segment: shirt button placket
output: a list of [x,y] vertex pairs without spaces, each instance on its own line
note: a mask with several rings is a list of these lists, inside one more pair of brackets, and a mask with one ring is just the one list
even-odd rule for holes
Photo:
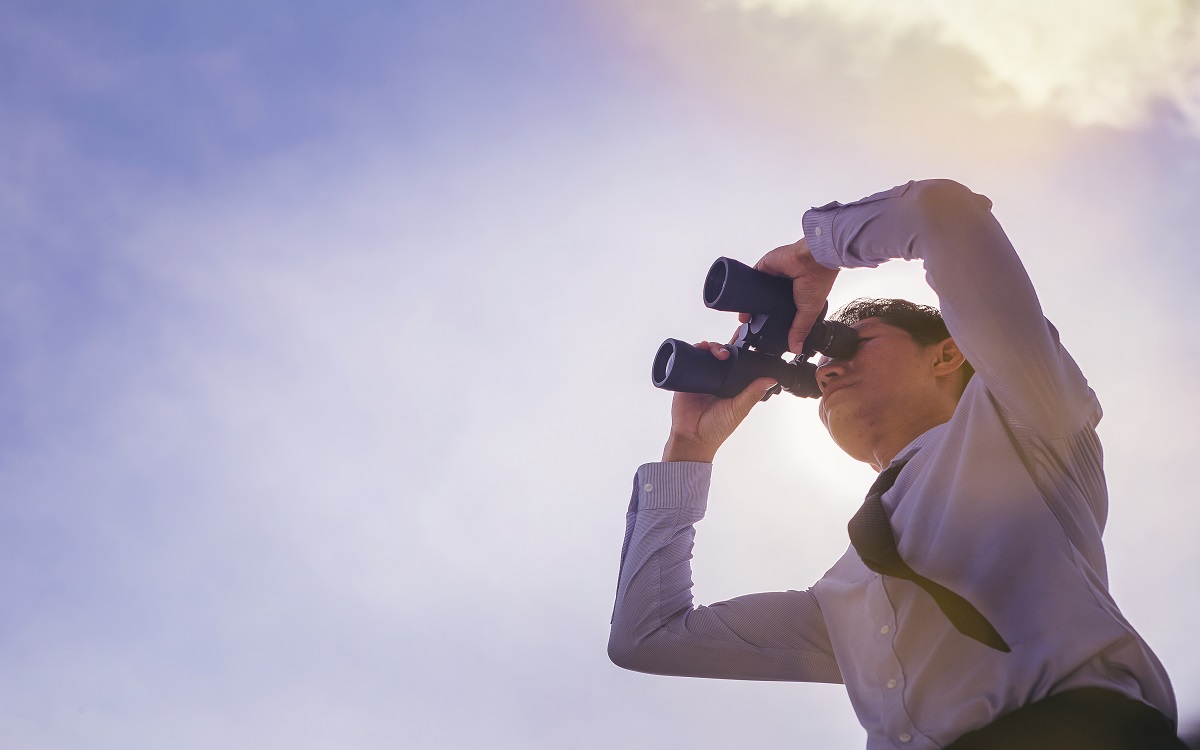
[[[892,623],[886,622],[880,626],[878,631],[883,641],[887,641],[891,640],[890,636],[894,635],[895,628]],[[896,739],[903,744],[911,743],[913,737],[911,733],[907,732],[902,732],[896,735]],[[888,678],[883,684],[889,692],[895,690],[899,685],[898,679],[894,678]],[[888,700],[888,704],[893,707],[893,711],[898,709],[903,714],[903,709],[901,704],[896,704],[895,701],[900,700],[897,694],[893,694]],[[901,666],[897,662],[894,666],[898,670]]]

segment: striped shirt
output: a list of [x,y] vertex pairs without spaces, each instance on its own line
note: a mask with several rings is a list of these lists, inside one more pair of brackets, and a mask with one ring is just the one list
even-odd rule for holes
[[704,607],[692,604],[690,560],[694,528],[706,510],[710,463],[650,463],[637,469],[630,506],[608,652],[620,666],[653,673],[741,679],[843,682],[868,736],[867,748],[938,748],[1026,704],[1075,687],[1104,687],[1147,703],[1176,721],[1174,694],[1162,665],[1120,612],[1109,592],[1102,538],[1108,502],[1096,425],[1102,414],[1094,393],[1044,317],[1028,276],[985,199],[951,181],[912,182],[852,204],[830,204],[804,214],[805,236],[816,260],[830,268],[874,267],[893,258],[921,259],[951,334],[976,371],[950,420],[922,434],[894,458],[907,464],[883,499],[903,558],[913,569],[967,598],[994,625],[1013,652],[999,652],[957,632],[927,593],[913,583],[869,571],[851,547],[809,590],[760,593]]

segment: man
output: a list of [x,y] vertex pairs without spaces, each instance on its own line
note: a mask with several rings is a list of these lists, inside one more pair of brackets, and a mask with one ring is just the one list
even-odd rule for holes
[[[841,268],[874,267],[892,258],[923,259],[929,283],[938,294],[944,326],[937,311],[901,301],[856,302],[844,315],[861,337],[853,356],[819,363],[820,417],[839,448],[883,473],[850,526],[852,544],[812,589],[751,595],[707,607],[693,607],[689,563],[695,523],[703,517],[713,456],[774,381],[762,378],[733,399],[678,392],[662,462],[638,468],[629,512],[609,648],[611,660],[623,667],[651,673],[745,679],[844,682],[872,749],[883,748],[1175,748],[1176,706],[1166,671],[1110,598],[1101,536],[1108,511],[1101,452],[1094,428],[1102,415],[1095,396],[1042,312],[1029,278],[985,199],[948,180],[910,183],[845,206],[834,203],[804,214],[804,239],[766,254],[756,267],[792,279],[798,313],[788,340],[798,352]],[[730,356],[722,345],[700,344],[722,360]]]

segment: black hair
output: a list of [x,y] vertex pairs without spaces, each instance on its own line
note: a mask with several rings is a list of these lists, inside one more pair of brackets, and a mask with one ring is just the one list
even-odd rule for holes
[[[901,299],[877,298],[858,298],[848,303],[835,312],[830,318],[849,326],[869,318],[877,318],[883,322],[908,332],[915,342],[923,346],[935,344],[951,337],[940,311],[934,307],[915,303]],[[974,375],[974,368],[964,359],[965,384]]]

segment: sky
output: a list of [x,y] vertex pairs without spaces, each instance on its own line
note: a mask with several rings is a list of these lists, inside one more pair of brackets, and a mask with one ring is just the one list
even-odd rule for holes
[[[1190,0],[968,3],[801,0],[515,0],[511,2],[207,2],[39,3],[8,1],[0,38],[0,530],[0,746],[20,750],[179,748],[545,748],[862,746],[865,737],[840,686],[744,683],[644,676],[615,668],[604,653],[631,478],[638,464],[658,459],[668,428],[669,395],[649,385],[650,358],[663,338],[724,339],[737,322],[700,304],[702,274],[721,254],[748,261],[800,237],[803,210],[926,177],[951,177],[986,195],[1029,270],[1045,309],[1101,399],[1111,510],[1105,537],[1113,596],[1171,673],[1185,726],[1200,726],[1200,655],[1191,644],[1200,498],[1187,479],[1199,416],[1195,238],[1200,232],[1200,5]],[[699,525],[694,564],[697,602],[812,585],[845,549],[844,528],[872,474],[837,451],[815,417],[815,403],[783,395],[759,407],[718,456],[708,517]],[[878,294],[935,302],[916,263],[842,273],[830,302]]]

